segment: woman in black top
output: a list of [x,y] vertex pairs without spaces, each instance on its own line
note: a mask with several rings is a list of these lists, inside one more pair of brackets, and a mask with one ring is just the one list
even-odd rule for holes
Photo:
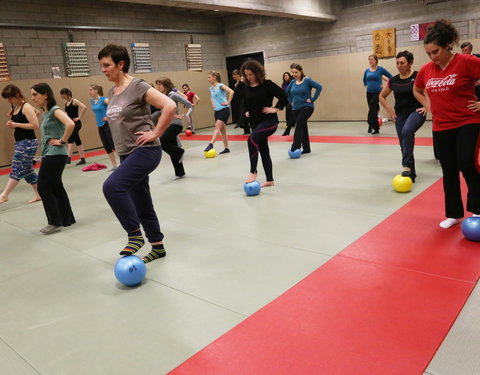
[[[290,135],[290,132],[291,128],[295,127],[295,116],[293,116],[293,112],[291,103],[287,103],[285,110],[287,112],[285,113],[286,119],[286,128],[282,136],[286,136]],[[282,89],[286,92],[287,89],[290,83],[294,78],[292,76],[289,72],[284,72],[282,78]]]
[[249,119],[245,115],[245,92],[246,86],[244,82],[242,81],[242,77],[236,68],[232,73],[232,78],[236,81],[233,88],[234,92],[234,96],[231,104],[232,110],[235,114],[236,124],[235,128],[239,127],[244,129],[243,135],[251,134],[249,123]]
[[[276,113],[280,110],[284,108],[287,103],[287,95],[281,88],[271,81],[265,79],[265,71],[263,66],[258,62],[254,60],[248,60],[243,64],[241,69],[246,80],[245,101],[245,105],[246,115],[249,119],[253,132],[248,138],[248,146],[250,158],[250,172],[246,180],[247,183],[255,181],[257,177],[258,154],[260,153],[267,180],[260,186],[265,187],[274,185],[273,172],[273,168],[268,145],[268,136],[274,134],[278,125],[278,117]],[[278,99],[276,106],[272,107],[274,96]]]
[[[408,51],[398,52],[396,59],[396,63],[399,74],[390,79],[388,83],[383,89],[379,97],[380,102],[395,123],[397,133],[401,149],[403,170],[402,176],[410,177],[414,183],[416,176],[414,158],[414,154],[415,132],[424,124],[426,112],[425,108],[418,102],[413,93],[414,82],[418,72],[412,70],[413,58],[413,54]],[[394,109],[389,105],[386,99],[392,91],[394,93],[395,101]]]
[[68,149],[67,147],[68,155],[67,164],[71,164],[71,158],[73,154],[73,145],[75,144],[81,159],[76,165],[81,165],[86,164],[84,150],[79,134],[79,132],[82,126],[81,118],[87,109],[87,106],[78,100],[73,97],[71,90],[67,88],[63,88],[60,92],[61,96],[65,101],[65,111],[68,115],[75,123],[75,127],[71,135],[68,140]]
[[10,177],[4,190],[0,195],[0,204],[8,201],[9,194],[18,184],[21,179],[25,179],[33,188],[35,195],[28,203],[31,203],[42,200],[38,194],[37,183],[38,177],[33,168],[33,160],[38,146],[38,142],[34,130],[39,128],[39,123],[37,117],[38,112],[26,101],[20,90],[17,86],[9,84],[2,90],[2,97],[6,99],[12,107],[8,114],[10,120],[6,122],[7,127],[14,130],[15,145]]

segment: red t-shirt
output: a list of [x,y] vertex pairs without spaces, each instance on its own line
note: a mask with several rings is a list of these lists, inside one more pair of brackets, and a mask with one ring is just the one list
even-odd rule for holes
[[193,99],[195,95],[195,93],[191,91],[189,91],[186,95],[188,100],[193,104]]
[[468,109],[469,100],[477,101],[475,94],[474,83],[480,76],[480,59],[475,56],[457,53],[443,71],[437,64],[430,62],[423,66],[420,70],[415,81],[415,86],[421,89],[425,89],[430,101],[433,123],[433,131],[439,131],[453,129],[469,124],[476,123],[480,123],[480,113]]

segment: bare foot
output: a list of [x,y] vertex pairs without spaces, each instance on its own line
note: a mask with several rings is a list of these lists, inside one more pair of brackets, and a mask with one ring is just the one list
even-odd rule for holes
[[257,176],[257,174],[253,173],[249,173],[249,175],[248,175],[246,180],[245,183],[250,183],[256,180]]
[[40,196],[37,196],[27,202],[29,204],[39,201],[41,201],[41,200]]
[[263,188],[266,187],[270,187],[275,185],[274,181],[267,181],[261,184],[262,189]]
[[0,204],[4,203],[8,201],[8,197],[4,197],[4,196],[0,194]]

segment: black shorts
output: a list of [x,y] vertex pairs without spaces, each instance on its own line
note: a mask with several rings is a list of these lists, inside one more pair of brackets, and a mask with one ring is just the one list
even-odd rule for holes
[[227,122],[230,116],[230,108],[228,107],[214,112],[214,116],[216,121],[219,120],[225,123]]

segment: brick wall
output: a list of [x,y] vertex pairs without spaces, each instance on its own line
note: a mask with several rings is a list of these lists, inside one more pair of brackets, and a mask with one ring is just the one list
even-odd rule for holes
[[[223,43],[223,26],[220,18],[192,15],[188,12],[146,5],[104,1],[76,0],[71,1],[57,0],[42,1],[36,0],[19,0],[2,4],[1,22],[13,25],[68,26],[110,27],[119,28],[118,30],[71,29],[70,36],[67,29],[46,29],[42,27],[32,28],[0,26],[0,41],[5,45],[10,73],[12,80],[47,78],[52,76],[52,66],[60,67],[62,77],[66,75],[65,70],[62,43],[70,41],[86,43],[91,76],[100,74],[97,56],[99,50],[108,43],[116,43],[128,46],[133,42],[143,42],[150,43],[153,71],[177,71],[186,70],[184,43],[202,43],[205,70],[225,68],[225,61]],[[192,33],[177,32],[127,31],[134,28],[139,29],[167,29],[188,30]]]
[[[410,41],[410,24],[429,22],[439,18],[447,18],[452,20],[458,29],[462,40],[479,38],[480,34],[480,3],[474,0],[458,0],[424,6],[421,0],[395,0],[388,2],[377,0],[374,5],[344,10],[340,9],[340,1],[334,1],[334,13],[339,19],[333,23],[325,23],[258,16],[244,15],[225,18],[225,52],[227,56],[241,55],[255,51],[264,51],[267,62],[289,61],[295,59],[361,52],[372,50],[372,30],[395,27],[397,36],[397,48],[406,48],[420,43]],[[479,45],[476,51],[480,51]]]

